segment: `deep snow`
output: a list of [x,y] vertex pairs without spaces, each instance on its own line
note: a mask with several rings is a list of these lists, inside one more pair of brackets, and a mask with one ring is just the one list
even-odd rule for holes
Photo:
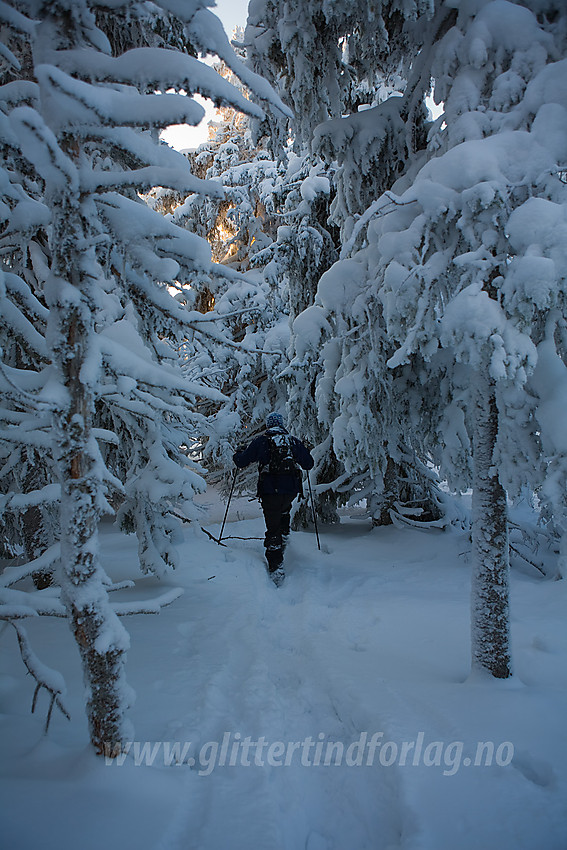
[[[226,549],[183,526],[182,567],[165,581],[142,577],[134,589],[114,593],[116,601],[152,596],[168,587],[182,586],[186,593],[158,616],[134,616],[123,620],[132,638],[126,674],[138,697],[130,712],[136,742],[122,765],[95,757],[88,744],[78,655],[65,622],[44,620],[27,625],[41,660],[65,673],[72,721],[55,715],[47,738],[42,735],[43,717],[28,714],[34,685],[25,677],[12,632],[3,633],[0,672],[0,739],[3,755],[0,771],[3,845],[11,850],[82,848],[86,850],[250,850],[388,850],[565,849],[567,845],[567,787],[565,582],[543,580],[526,572],[512,571],[512,640],[515,677],[504,682],[469,676],[469,543],[465,532],[387,528],[371,530],[367,519],[345,517],[339,526],[321,530],[322,552],[312,533],[294,533],[286,555],[287,581],[277,590],[264,571],[262,540],[228,540]],[[115,580],[137,577],[135,541],[105,524],[101,537],[104,567]],[[264,530],[257,503],[240,498],[234,501],[225,534],[260,537]],[[211,491],[202,498],[208,510],[202,524],[218,534],[224,506]],[[492,765],[474,764],[477,742],[493,742]],[[184,765],[167,756],[176,743],[184,754]],[[145,743],[153,758],[136,758]],[[372,735],[376,745],[373,764],[369,765]]]

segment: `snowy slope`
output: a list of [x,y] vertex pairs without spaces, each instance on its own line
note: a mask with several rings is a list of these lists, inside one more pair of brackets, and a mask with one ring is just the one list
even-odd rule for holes
[[[288,578],[277,590],[264,572],[262,540],[229,540],[227,549],[184,527],[183,566],[166,583],[185,587],[185,594],[158,616],[126,618],[131,640],[127,676],[138,697],[130,713],[136,741],[124,762],[108,764],[91,754],[82,707],[79,662],[65,622],[35,622],[28,627],[43,660],[65,673],[72,722],[57,715],[47,738],[41,737],[41,718],[27,714],[33,688],[22,674],[12,634],[3,634],[0,674],[1,797],[3,845],[12,850],[83,848],[87,850],[250,850],[389,850],[564,849],[567,845],[567,743],[564,729],[567,683],[564,660],[567,647],[564,584],[512,572],[512,634],[516,677],[508,682],[469,679],[469,572],[466,535],[454,530],[427,533],[390,528],[371,531],[367,521],[348,518],[322,535],[323,551],[318,552],[313,534],[295,533],[286,554]],[[136,577],[135,542],[107,526],[101,537],[106,570],[116,579]],[[225,534],[260,538],[263,528],[256,503],[235,500]],[[164,583],[144,577],[134,589],[114,594],[126,600],[162,591]],[[209,492],[207,527],[218,534],[223,506]],[[493,742],[492,765],[485,765],[489,744],[475,767],[477,742]]]

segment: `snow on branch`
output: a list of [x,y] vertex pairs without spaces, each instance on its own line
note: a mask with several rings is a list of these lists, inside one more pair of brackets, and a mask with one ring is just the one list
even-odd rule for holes
[[[268,82],[245,65],[235,54],[229,42],[220,20],[209,10],[201,9],[192,18],[188,28],[189,35],[193,43],[205,52],[214,52],[236,75],[249,89],[261,99],[267,102],[276,110],[286,117],[292,119],[294,114],[282,101]],[[262,112],[259,117],[264,117]]]
[[175,94],[154,94],[142,95],[136,91],[116,91],[106,87],[97,87],[71,77],[52,65],[37,65],[36,72],[39,82],[57,102],[57,108],[53,116],[53,124],[61,131],[75,131],[88,136],[89,126],[97,126],[101,122],[107,126],[126,126],[163,129],[172,124],[188,124],[194,126],[200,123],[205,113],[203,107],[192,99]]
[[404,503],[395,501],[393,508],[389,509],[389,514],[393,524],[397,527],[402,527],[407,526],[420,529],[428,529],[435,528],[444,529],[449,523],[449,519],[443,516],[439,519],[429,520],[419,519],[425,512],[423,507],[411,507]]
[[105,191],[114,191],[120,189],[134,188],[139,192],[145,192],[158,186],[180,192],[198,192],[204,194],[217,194],[217,187],[209,181],[195,177],[187,168],[182,172],[177,168],[165,168],[157,166],[150,166],[124,172],[120,171],[95,171],[88,169],[81,170],[80,175],[81,188],[87,192],[97,193]]
[[[48,549],[42,556],[20,567],[6,568],[0,576],[0,620],[10,624],[16,632],[20,652],[24,665],[36,683],[32,704],[32,713],[36,710],[38,695],[44,688],[51,696],[44,729],[47,734],[54,705],[70,720],[70,715],[63,701],[66,690],[64,679],[60,673],[44,664],[33,651],[26,631],[19,621],[31,617],[44,616],[67,617],[67,612],[59,598],[61,588],[51,588],[48,593],[19,591],[10,589],[13,585],[37,571],[52,567],[60,559],[60,545],[56,544]],[[157,614],[165,607],[169,605],[182,595],[184,589],[172,588],[156,597],[142,601],[110,603],[113,610],[118,616],[131,616],[139,614]],[[107,591],[115,591],[134,587],[134,581],[123,581],[107,585]]]
[[125,580],[123,581],[114,583],[104,584],[104,586],[107,592],[112,592],[124,589],[129,589],[135,587],[135,583],[131,580]]
[[[63,698],[66,693],[66,687],[62,674],[42,663],[31,647],[27,634],[23,626],[12,618],[8,620],[16,632],[22,660],[29,673],[34,679],[36,683],[31,710],[34,714],[37,704],[37,699],[41,688],[45,689],[51,697],[44,728],[44,733],[48,731],[54,705],[56,705],[66,718],[70,720],[70,714],[64,703]],[[2,614],[0,608],[0,619],[7,619]]]
[[8,620],[17,619],[23,619],[27,617],[46,616],[62,618],[67,616],[66,611],[59,598],[60,592],[58,588],[51,588],[47,591],[21,591],[6,587],[0,587],[0,619]]
[[0,496],[0,511],[13,510],[21,510],[47,503],[55,503],[60,499],[61,489],[59,484],[49,484],[39,489],[26,493],[15,493],[4,496]]
[[153,363],[148,356],[143,358],[126,345],[124,345],[104,334],[100,334],[99,341],[101,353],[105,361],[113,365],[118,374],[127,369],[129,376],[145,384],[160,388],[165,387],[172,391],[197,397],[206,397],[213,401],[225,401],[224,395],[218,391],[200,384],[185,379],[176,372],[167,368],[165,364]]
[[[67,612],[60,599],[61,588],[51,588],[47,591],[20,591],[0,586],[0,619],[8,622],[40,616],[49,616],[63,619],[67,617]],[[119,616],[130,616],[138,614],[158,614],[163,607],[168,606],[183,594],[183,588],[173,588],[155,597],[144,601],[139,600],[128,602],[117,602],[111,603],[112,610]],[[126,581],[106,586],[106,590],[110,592],[136,587],[133,582]],[[32,572],[31,565],[38,562],[32,562],[21,569],[27,569],[19,578],[12,577],[13,584]]]
[[0,21],[1,21],[14,29],[26,34],[32,35],[38,22],[30,19],[2,0],[0,3]]
[[140,614],[156,614],[160,613],[161,609],[169,605],[181,596],[184,592],[182,588],[172,588],[159,596],[145,601],[111,603],[111,607],[118,616],[130,616]]
[[161,48],[143,47],[130,50],[116,58],[104,55],[93,50],[81,49],[53,53],[54,64],[66,72],[91,81],[134,84],[141,90],[154,90],[181,89],[189,95],[197,92],[213,101],[218,106],[228,106],[258,118],[263,118],[263,111],[240,93],[237,89],[213,69],[194,57],[182,54],[178,51]]
[[[36,107],[39,100],[39,89],[37,83],[25,80],[15,80],[15,81],[4,83],[1,88],[2,100],[6,107],[10,107],[25,105]],[[4,141],[11,145],[17,147],[18,143],[14,136],[10,132],[7,126],[3,126],[2,131],[4,135]]]
[[[6,400],[10,399],[17,402],[20,407],[26,407],[35,410],[52,411],[56,405],[50,402],[33,395],[15,382],[11,377],[23,378],[25,382],[29,383],[29,378],[33,376],[34,380],[43,374],[29,370],[20,370],[6,366],[0,359],[0,390]],[[26,442],[31,443],[38,439],[37,428],[35,437],[28,432],[25,439],[16,439],[16,432],[3,431],[2,438],[14,442]],[[14,415],[14,411],[4,410],[3,415],[6,421],[10,415]],[[0,357],[3,352],[0,348]]]
[[[45,321],[48,316],[48,310],[30,290],[19,275],[9,272],[3,272],[2,279],[8,292],[10,292],[25,309],[27,315],[31,314],[36,317]],[[44,211],[44,215],[43,220],[39,223],[44,224],[49,220],[49,213],[43,204],[36,204],[35,202],[28,200],[25,205],[25,212],[26,218],[29,213],[30,208],[39,207]],[[18,210],[24,204],[20,201],[11,213],[10,220],[10,228],[16,230],[17,226],[14,220]]]
[[385,192],[384,194],[374,201],[356,221],[353,227],[352,233],[341,249],[340,260],[347,258],[355,245],[358,237],[364,228],[373,217],[383,215],[391,211],[394,206],[402,206],[405,204],[413,203],[416,201],[409,201],[403,202],[397,199],[389,192]]
[[50,182],[53,191],[76,190],[78,183],[78,177],[76,169],[70,159],[63,153],[53,132],[46,124],[40,114],[30,107],[22,106],[13,110],[10,115],[11,124],[18,137],[19,144],[25,157],[33,164],[43,179]]
[[[174,225],[162,216],[156,213],[144,204],[117,194],[93,195],[101,214],[117,239],[126,249],[145,243],[150,233],[154,244],[154,249],[157,253],[169,255],[174,244],[177,251],[194,270],[211,271],[211,250],[205,239]],[[221,186],[210,183],[209,194],[222,198],[224,194]]]
[[45,340],[37,331],[29,320],[21,312],[14,304],[9,301],[2,299],[2,324],[11,328],[14,335],[18,337],[22,342],[34,351],[41,357],[46,357],[47,351]]
[[0,43],[0,55],[5,61],[9,65],[16,71],[21,71],[21,64],[15,55],[9,49],[6,45]]
[[0,577],[0,587],[9,587],[32,574],[32,573],[42,571],[51,568],[56,564],[60,557],[60,545],[57,543],[50,547],[40,556],[24,565],[16,567],[6,567]]

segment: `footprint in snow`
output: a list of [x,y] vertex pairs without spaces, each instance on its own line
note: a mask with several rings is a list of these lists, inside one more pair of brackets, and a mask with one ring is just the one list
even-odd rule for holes
[[554,782],[555,777],[554,772],[550,764],[540,759],[534,757],[526,751],[517,751],[514,755],[512,761],[512,766],[517,770],[530,782],[541,787],[550,787]]
[[329,844],[327,839],[318,832],[312,831],[309,835],[306,842],[306,850],[329,850]]

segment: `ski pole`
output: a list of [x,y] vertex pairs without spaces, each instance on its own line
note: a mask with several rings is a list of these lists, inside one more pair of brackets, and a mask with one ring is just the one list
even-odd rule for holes
[[308,485],[310,496],[313,518],[318,548],[320,551],[321,549],[317,524],[315,509],[314,504],[313,493],[310,480],[309,473],[307,473],[307,477]]
[[234,472],[232,483],[227,503],[222,525],[219,537],[217,543],[220,545],[228,513],[230,504],[232,497],[235,485],[238,467]]

